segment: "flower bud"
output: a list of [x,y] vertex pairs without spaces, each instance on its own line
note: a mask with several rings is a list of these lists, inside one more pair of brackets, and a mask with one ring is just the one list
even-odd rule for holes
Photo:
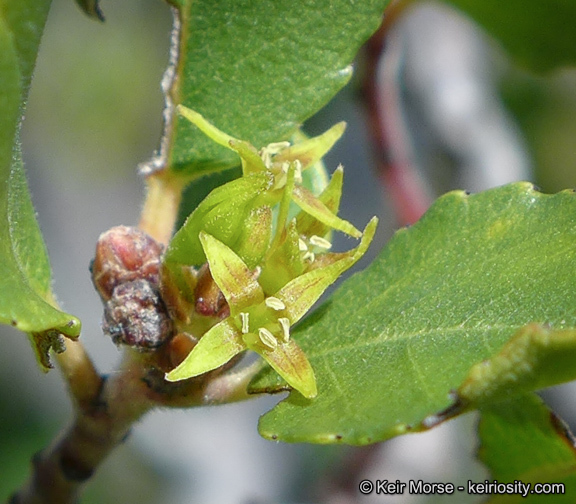
[[206,316],[214,316],[224,318],[229,315],[229,308],[225,298],[222,292],[214,280],[207,263],[198,271],[198,281],[195,290],[195,297],[196,301],[195,308],[197,313]]
[[140,279],[144,279],[158,285],[159,269],[162,246],[147,234],[135,227],[117,226],[100,235],[97,243],[95,258],[91,265],[91,269],[93,281],[102,299],[106,301],[110,299],[115,287],[123,283]]

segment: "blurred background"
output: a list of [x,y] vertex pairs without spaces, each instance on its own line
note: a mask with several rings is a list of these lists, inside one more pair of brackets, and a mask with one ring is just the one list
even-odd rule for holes
[[[442,3],[418,2],[408,8],[392,7],[384,27],[359,57],[355,79],[304,128],[315,135],[341,119],[349,123],[345,136],[325,160],[329,172],[342,162],[347,172],[341,215],[361,228],[376,213],[382,221],[372,254],[376,254],[397,227],[413,222],[438,195],[455,188],[477,191],[516,180],[532,180],[547,193],[576,186],[576,72],[568,69],[537,77],[511,64],[502,50],[471,21]],[[71,0],[53,0],[24,121],[23,144],[28,180],[54,270],[55,290],[63,307],[83,320],[83,341],[101,371],[112,373],[120,353],[100,332],[101,303],[90,282],[88,267],[98,235],[116,224],[137,224],[144,189],[135,167],[150,158],[160,141],[163,100],[159,85],[167,60],[172,19],[169,7],[160,0],[132,0],[101,2],[107,21],[103,24],[87,19]],[[483,480],[487,473],[474,461],[476,416],[467,415],[424,434],[413,434],[365,448],[275,444],[257,436],[257,418],[279,400],[273,397],[240,404],[194,410],[153,412],[135,427],[129,442],[118,449],[103,466],[88,488],[83,502],[243,504],[286,503],[364,503],[479,502],[462,495],[440,498],[407,495],[360,497],[356,484],[365,477],[405,481],[413,479],[459,483]],[[0,327],[1,337],[10,342],[0,355],[0,500],[4,499],[27,478],[31,454],[45,446],[70,419],[71,409],[57,369],[44,376],[37,368],[29,343],[16,330]],[[570,424],[575,420],[574,388],[568,385],[547,392],[546,398]]]

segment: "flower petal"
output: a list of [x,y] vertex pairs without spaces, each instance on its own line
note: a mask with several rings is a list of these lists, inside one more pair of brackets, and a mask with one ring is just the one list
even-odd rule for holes
[[300,392],[305,397],[310,399],[316,397],[317,393],[316,382],[314,372],[305,354],[292,338],[287,341],[279,341],[274,350],[267,350],[259,348],[253,348],[256,352],[260,354],[281,377],[284,378],[289,385]]
[[288,216],[293,190],[295,186],[295,167],[293,163],[290,163],[287,173],[286,181],[279,204],[276,222],[276,232],[272,242],[270,245],[270,253],[277,248],[283,236],[286,220]]
[[287,227],[282,240],[266,259],[262,267],[262,271],[258,280],[265,293],[271,295],[279,290],[291,280],[300,275],[304,270],[304,266],[298,245],[299,237],[294,219]]
[[[318,196],[318,200],[324,204],[335,216],[338,212],[342,192],[343,180],[343,169],[341,164],[334,172],[328,184],[322,193]],[[296,218],[296,225],[299,233],[308,236],[316,235],[323,237],[330,231],[331,227],[325,224],[306,212],[300,212]]]
[[236,179],[213,190],[197,207],[174,236],[163,259],[166,264],[181,264],[198,266],[205,262],[206,258],[199,239],[199,232],[205,231],[229,246],[233,246],[240,234],[243,228],[242,224],[260,196],[271,186],[272,176],[265,173],[258,173]]
[[296,186],[292,194],[294,202],[304,211],[331,228],[341,231],[356,238],[360,238],[362,233],[350,223],[338,217],[322,202],[308,190],[301,186]]
[[242,167],[243,175],[245,176],[252,173],[265,172],[267,168],[266,167],[258,152],[254,146],[248,142],[240,140],[232,139],[229,144],[230,148],[238,153],[242,160]]
[[243,175],[258,172],[266,172],[266,167],[255,147],[248,142],[237,139],[225,133],[217,128],[209,122],[199,113],[182,105],[177,105],[177,112],[198,127],[204,134],[217,143],[225,147],[238,153],[242,160]]
[[319,298],[329,285],[335,282],[338,277],[360,259],[365,253],[373,238],[378,220],[375,216],[365,228],[360,244],[354,249],[344,254],[333,254],[334,261],[320,267],[307,272],[291,281],[273,296],[283,301],[286,306],[284,313],[289,318],[292,325],[302,318]]
[[207,136],[215,142],[227,148],[231,149],[230,141],[235,141],[236,139],[223,132],[214,126],[209,122],[199,113],[181,104],[177,106],[176,111],[185,118],[196,126]]
[[173,370],[166,374],[165,379],[171,382],[178,381],[200,375],[207,372],[215,369],[223,365],[235,356],[247,348],[236,326],[227,318],[206,332],[182,363]]
[[230,248],[209,234],[201,232],[199,237],[208,261],[212,277],[224,295],[230,307],[231,316],[236,315],[248,307],[262,302],[264,298],[264,293],[254,274],[240,257]]
[[302,165],[302,169],[306,169],[324,157],[324,156],[340,138],[344,132],[346,125],[345,121],[338,123],[322,134],[318,136],[293,145],[283,150],[273,158],[275,162],[292,161],[299,160]]
[[269,248],[272,229],[272,209],[268,206],[264,205],[253,209],[247,216],[243,223],[240,236],[233,248],[244,261],[248,267],[252,269],[259,265]]

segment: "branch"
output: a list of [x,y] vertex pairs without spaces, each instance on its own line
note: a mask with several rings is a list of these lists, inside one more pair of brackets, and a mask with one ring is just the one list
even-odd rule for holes
[[176,177],[165,171],[152,173],[146,177],[147,192],[138,227],[157,241],[165,246],[169,243],[178,215],[179,206],[184,188],[188,181],[182,178]]
[[[165,382],[163,372],[158,366],[157,361],[162,358],[162,352],[143,353],[127,348],[120,369],[107,379],[94,380],[95,375],[88,371],[90,362],[86,357],[81,346],[71,345],[67,359],[59,358],[59,362],[64,361],[63,372],[67,379],[77,405],[75,421],[52,444],[33,458],[33,475],[19,492],[11,498],[10,504],[72,504],[76,502],[84,486],[105,458],[127,437],[134,422],[155,407],[185,408],[209,404],[220,404],[247,399],[246,385],[261,367],[260,361],[235,372],[220,369],[196,378],[175,383]],[[81,383],[86,383],[85,394]]]
[[63,377],[66,382],[71,395],[77,409],[82,410],[90,409],[94,401],[98,396],[102,387],[103,379],[98,373],[81,342],[74,340],[66,340],[66,348],[64,352],[55,355],[55,357]]
[[[11,504],[66,504],[75,502],[83,485],[91,476],[102,461],[126,436],[132,424],[153,406],[143,389],[144,385],[130,361],[125,360],[121,371],[108,380],[100,378],[97,392],[93,394],[96,382],[92,373],[87,372],[89,362],[80,346],[69,346],[67,358],[59,358],[59,362],[64,363],[63,372],[69,383],[72,392],[76,400],[76,417],[72,425],[57,438],[54,443],[33,458],[33,474],[21,491],[12,497]],[[83,380],[88,376],[86,393],[81,392]]]
[[418,220],[427,209],[432,200],[425,183],[413,163],[410,141],[402,111],[398,80],[398,75],[401,64],[401,56],[398,51],[386,44],[390,27],[401,14],[406,6],[405,1],[393,4],[387,9],[384,21],[380,28],[367,43],[364,49],[365,62],[362,85],[362,95],[365,105],[371,144],[376,158],[377,170],[388,189],[397,218],[401,225],[411,224]]

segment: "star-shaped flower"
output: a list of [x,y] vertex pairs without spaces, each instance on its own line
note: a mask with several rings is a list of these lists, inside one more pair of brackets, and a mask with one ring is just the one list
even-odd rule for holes
[[310,309],[326,289],[330,285],[365,253],[374,235],[377,219],[373,218],[367,226],[358,247],[346,253],[328,254],[318,266],[290,280],[272,295],[267,295],[258,280],[258,269],[251,270],[243,259],[229,247],[206,232],[200,232],[199,238],[213,278],[225,297],[230,309],[230,315],[207,331],[182,363],[166,375],[167,381],[177,381],[200,375],[223,365],[235,356],[247,349],[257,352],[295,389],[309,399],[317,395],[316,382],[312,368],[304,353],[291,336],[290,330]]
[[[207,232],[233,249],[251,266],[257,265],[268,249],[266,234],[271,235],[273,223],[271,208],[277,205],[284,198],[288,199],[287,203],[294,202],[302,212],[331,229],[341,231],[357,239],[362,233],[350,223],[338,217],[323,201],[304,186],[302,173],[320,161],[344,132],[345,123],[339,123],[321,135],[292,145],[288,142],[276,142],[258,150],[248,142],[236,139],[219,130],[198,113],[179,104],[177,111],[190,121],[217,143],[237,152],[241,159],[243,176],[221,186],[210,193],[193,212],[175,238],[167,255],[180,255],[180,263],[186,255],[187,264],[196,266],[202,264],[206,258],[198,237],[201,231]],[[254,246],[254,237],[263,237],[260,249]],[[258,232],[254,233],[250,226],[258,227]],[[182,254],[177,254],[176,247],[182,248]],[[279,220],[285,219],[288,215],[281,215]],[[289,205],[283,205],[287,214]]]

